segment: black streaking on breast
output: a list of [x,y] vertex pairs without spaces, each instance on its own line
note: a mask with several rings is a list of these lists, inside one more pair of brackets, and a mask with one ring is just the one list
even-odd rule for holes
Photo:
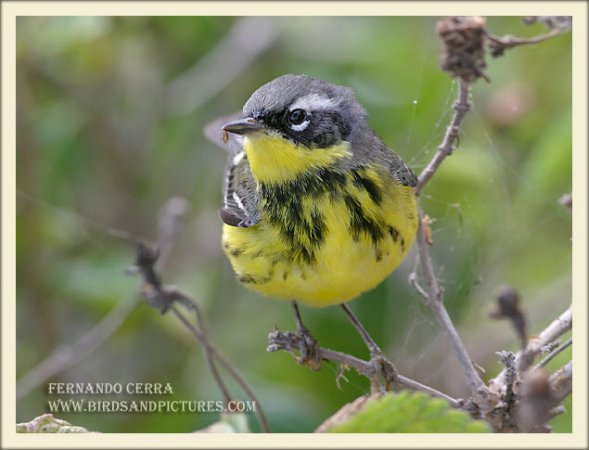
[[394,242],[397,242],[399,236],[399,232],[397,228],[393,226],[389,225],[388,228],[388,232],[389,234],[392,238]]
[[262,277],[255,277],[249,274],[244,274],[239,276],[238,277],[238,281],[245,284],[261,284],[268,283],[271,279],[271,275],[266,277],[260,278]]
[[381,262],[383,258],[383,255],[381,250],[379,249],[381,248],[377,248],[375,249],[376,257],[376,262]]
[[352,170],[353,183],[357,188],[365,190],[368,194],[371,199],[376,205],[380,205],[382,201],[382,191],[378,185],[368,178],[364,177],[356,170]]
[[351,195],[347,194],[344,197],[344,201],[350,213],[350,222],[349,224],[351,232],[355,240],[357,240],[360,234],[365,234],[370,237],[375,245],[382,239],[384,234],[381,226],[377,222],[366,216],[362,207],[358,200]]

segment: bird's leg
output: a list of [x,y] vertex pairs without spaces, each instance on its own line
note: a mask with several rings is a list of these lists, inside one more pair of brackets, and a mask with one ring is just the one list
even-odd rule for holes
[[298,350],[301,356],[294,356],[298,363],[306,366],[314,370],[319,370],[321,361],[320,352],[320,348],[317,341],[310,333],[308,329],[304,326],[297,303],[293,300],[291,304],[294,312],[297,330],[294,332],[283,332],[277,329],[272,330],[268,336],[268,344],[267,351],[272,352],[283,350],[291,352]]
[[361,336],[368,348],[370,353],[371,358],[377,357],[382,355],[382,351],[369,334],[349,307],[345,304],[341,304],[342,308],[350,320]]
[[299,339],[300,358],[298,359],[298,363],[306,365],[313,369],[317,370],[320,368],[319,347],[317,342],[303,323],[298,306],[297,302],[292,299],[291,303],[294,313],[297,330],[296,334]]
[[370,363],[372,367],[371,386],[372,392],[386,391],[391,390],[393,385],[396,381],[397,377],[397,371],[391,362],[385,358],[383,352],[363,326],[356,316],[346,304],[341,304],[342,308],[354,326],[361,336],[368,348],[371,356]]

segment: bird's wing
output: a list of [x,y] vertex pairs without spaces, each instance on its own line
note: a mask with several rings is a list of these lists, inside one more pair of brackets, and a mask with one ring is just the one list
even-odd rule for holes
[[415,187],[418,181],[417,177],[410,167],[395,153],[391,151],[393,154],[393,163],[390,165],[392,174],[399,182],[405,186]]
[[385,169],[387,173],[404,186],[415,187],[418,180],[411,168],[403,161],[401,157],[385,144],[375,131],[368,127],[366,127],[356,134],[352,143],[354,151],[352,162],[355,166],[369,165],[375,163],[379,163]]
[[258,204],[259,198],[255,183],[245,151],[242,150],[234,155],[230,159],[224,186],[224,204],[219,213],[222,221],[226,224],[241,227],[250,227],[258,223],[260,219],[259,217]]
[[229,158],[224,185],[224,203],[218,214],[225,224],[238,227],[251,227],[259,222],[258,202],[259,198],[255,183],[246,154],[243,148],[241,136],[225,132],[221,129],[222,125],[238,118],[239,114],[219,118],[207,125],[204,130],[204,135],[212,142],[229,152]]

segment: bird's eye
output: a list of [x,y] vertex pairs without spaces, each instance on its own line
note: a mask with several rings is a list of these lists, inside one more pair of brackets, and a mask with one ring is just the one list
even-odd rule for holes
[[288,118],[290,123],[294,125],[299,125],[304,122],[307,116],[306,112],[304,110],[300,109],[294,109],[290,114]]

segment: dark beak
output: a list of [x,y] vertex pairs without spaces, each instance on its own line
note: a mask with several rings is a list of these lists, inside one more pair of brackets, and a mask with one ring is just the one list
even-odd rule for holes
[[261,123],[252,118],[246,118],[230,122],[222,126],[222,130],[233,133],[243,135],[247,134],[261,130],[266,127]]

